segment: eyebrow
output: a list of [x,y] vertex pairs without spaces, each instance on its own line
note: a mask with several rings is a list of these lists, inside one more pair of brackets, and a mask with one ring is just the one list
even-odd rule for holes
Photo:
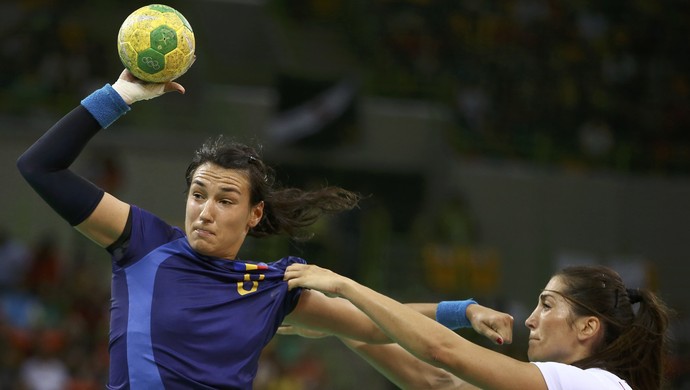
[[556,290],[546,289],[544,289],[540,295],[540,300],[543,302],[546,298],[550,297],[555,300],[557,296],[559,296],[564,300],[569,302],[572,300],[561,292]]
[[[237,187],[233,186],[221,186],[220,189],[221,192],[224,192],[241,194],[241,192]],[[206,184],[201,181],[197,179],[192,180],[192,185],[196,185],[203,188],[206,188]]]
[[556,291],[548,290],[543,290],[541,294],[539,296],[540,301],[544,301],[548,298],[555,298],[556,293],[557,294],[560,295],[560,293]]

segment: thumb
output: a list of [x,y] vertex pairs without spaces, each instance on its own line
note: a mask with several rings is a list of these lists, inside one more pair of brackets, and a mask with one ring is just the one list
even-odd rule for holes
[[186,91],[184,87],[180,84],[176,82],[172,81],[165,83],[164,89],[164,93],[171,92],[177,92],[183,95]]

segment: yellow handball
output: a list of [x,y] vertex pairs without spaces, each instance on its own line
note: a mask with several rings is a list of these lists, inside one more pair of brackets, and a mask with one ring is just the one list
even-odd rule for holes
[[157,83],[175,80],[186,72],[194,62],[195,38],[191,26],[183,15],[171,7],[160,4],[152,4],[140,8],[129,15],[122,24],[118,34],[118,52],[123,65],[136,77],[144,81]]

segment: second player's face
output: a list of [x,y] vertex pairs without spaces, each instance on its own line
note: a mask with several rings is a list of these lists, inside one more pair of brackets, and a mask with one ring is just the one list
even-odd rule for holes
[[235,259],[240,248],[250,229],[258,224],[263,214],[263,201],[254,206],[250,206],[250,184],[246,173],[240,170],[228,169],[209,163],[205,163],[197,168],[193,175],[187,199],[185,222],[185,229],[189,243],[194,250],[203,255],[219,257],[229,259]]
[[528,352],[529,361],[551,361],[565,363],[571,363],[575,359],[574,355],[578,345],[577,332],[572,322],[571,309],[569,304],[559,292],[564,291],[564,287],[558,277],[553,277],[539,296],[539,301],[536,307],[525,323],[530,330]]

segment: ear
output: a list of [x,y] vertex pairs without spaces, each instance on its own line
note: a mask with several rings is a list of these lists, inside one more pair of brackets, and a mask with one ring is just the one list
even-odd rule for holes
[[248,222],[249,228],[252,228],[256,226],[261,220],[263,216],[264,206],[264,201],[261,201],[252,207],[251,214]]
[[591,341],[595,341],[599,339],[599,337],[603,335],[603,331],[602,326],[600,319],[594,316],[586,316],[582,317],[576,321],[578,332],[578,338],[582,341],[590,340]]

